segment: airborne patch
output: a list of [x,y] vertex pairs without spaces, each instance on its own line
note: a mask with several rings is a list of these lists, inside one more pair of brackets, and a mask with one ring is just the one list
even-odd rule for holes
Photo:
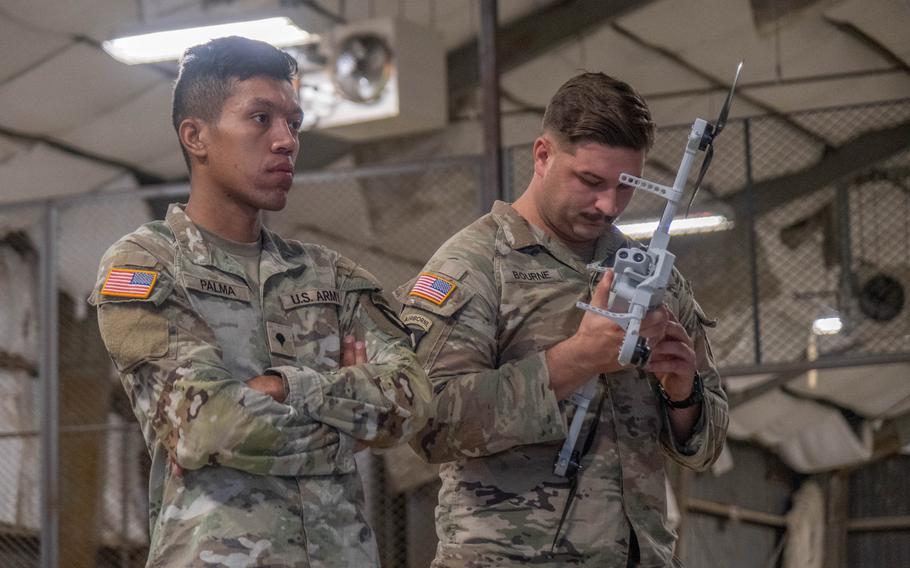
[[154,271],[130,269],[126,268],[110,268],[101,291],[101,295],[145,299],[149,297],[157,279],[158,272]]
[[431,273],[424,272],[420,274],[408,295],[424,298],[440,306],[448,299],[457,286],[455,282],[443,278]]
[[407,313],[402,318],[402,322],[409,327],[415,328],[420,330],[424,333],[427,333],[433,325],[433,321],[421,314],[417,313]]

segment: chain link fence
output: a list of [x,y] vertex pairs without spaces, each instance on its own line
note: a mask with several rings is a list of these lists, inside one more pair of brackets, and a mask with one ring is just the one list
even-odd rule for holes
[[[837,311],[846,326],[841,334],[815,338],[817,356],[860,357],[891,355],[910,358],[910,322],[903,295],[910,281],[910,157],[907,149],[839,176],[825,176],[826,159],[848,160],[836,151],[866,131],[887,128],[910,118],[910,100],[885,104],[731,121],[718,143],[716,157],[690,215],[719,211],[736,221],[731,230],[676,237],[670,243],[706,312],[720,321],[710,335],[721,367],[757,370],[768,364],[799,364],[809,356],[810,328],[817,317]],[[0,566],[143,566],[147,547],[147,453],[130,408],[99,339],[94,315],[84,301],[95,283],[98,259],[111,242],[162,213],[165,202],[186,200],[186,187],[102,192],[96,195],[0,207],[0,395]],[[479,215],[480,157],[465,157],[410,164],[300,175],[284,212],[267,215],[266,224],[286,237],[324,244],[361,263],[391,290],[412,278],[441,243]],[[385,567],[424,568],[435,553],[433,513],[438,487],[434,472],[404,448],[379,455],[358,454],[370,511]],[[667,185],[673,182],[689,125],[660,130],[644,176]],[[533,171],[529,146],[507,151],[505,198],[514,199],[525,189]],[[664,209],[661,199],[637,195],[622,221],[653,219]],[[822,182],[807,181],[788,194],[779,189],[804,172],[818,172]]]

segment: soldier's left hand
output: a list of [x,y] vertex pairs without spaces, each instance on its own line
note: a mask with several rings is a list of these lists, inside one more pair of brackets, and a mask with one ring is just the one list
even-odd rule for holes
[[[354,335],[347,335],[343,338],[342,347],[341,366],[350,366],[367,363],[366,346],[364,341],[356,340]],[[357,441],[353,450],[356,453],[363,450],[367,447],[363,442]]]
[[672,312],[666,310],[669,317],[663,338],[651,345],[651,354],[650,358],[645,366],[645,370],[654,373],[671,399],[676,400],[684,400],[691,394],[696,370],[696,357],[692,340]]
[[256,376],[246,381],[247,386],[252,389],[258,391],[271,397],[278,402],[284,402],[287,396],[287,394],[283,378],[281,376],[268,374]]
[[356,340],[354,335],[349,334],[343,337],[342,347],[341,366],[344,367],[367,363],[367,358],[365,342],[361,340]]

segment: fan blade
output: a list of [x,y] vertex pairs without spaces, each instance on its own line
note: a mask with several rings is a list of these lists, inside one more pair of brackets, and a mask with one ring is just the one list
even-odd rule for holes
[[735,88],[744,62],[744,60],[738,63],[733,82],[724,103],[717,121],[713,135],[716,138],[718,134],[722,131],[726,123],[728,114],[731,106]]

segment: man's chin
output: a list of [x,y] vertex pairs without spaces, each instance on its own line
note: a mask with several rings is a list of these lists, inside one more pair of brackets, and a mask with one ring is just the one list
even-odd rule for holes
[[599,238],[608,231],[610,224],[602,222],[594,223],[583,222],[575,225],[574,230],[576,236],[582,240],[595,240]]
[[284,209],[287,204],[289,188],[280,187],[269,190],[260,195],[259,204],[258,203],[260,209],[270,211],[279,211]]

